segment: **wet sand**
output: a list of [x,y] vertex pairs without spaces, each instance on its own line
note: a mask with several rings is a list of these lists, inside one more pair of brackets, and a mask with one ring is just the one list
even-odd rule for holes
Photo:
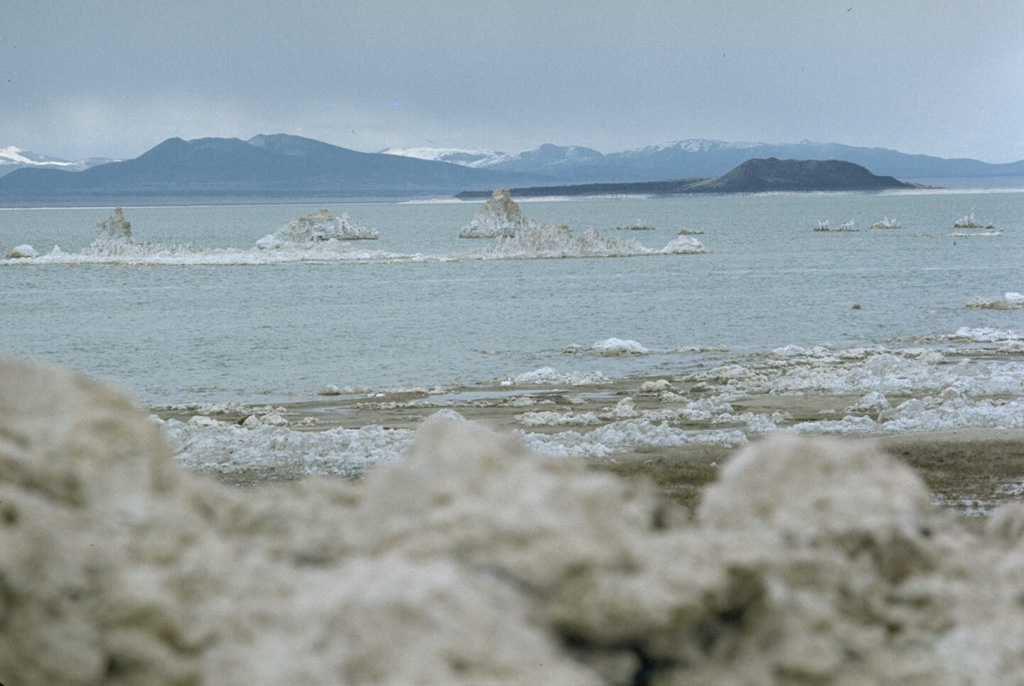
[[[1024,429],[963,429],[951,431],[903,434],[850,440],[875,440],[889,453],[911,466],[927,484],[937,504],[969,516],[986,515],[1001,504],[1021,500],[1024,495]],[[703,488],[717,479],[717,465],[721,465],[734,450],[717,446],[687,446],[644,453],[623,454],[596,465],[624,476],[651,478],[667,497],[692,509],[698,504]]]
[[[672,393],[639,392],[643,382],[655,379],[625,379],[592,386],[558,387],[489,386],[321,396],[314,400],[273,405],[296,431],[321,431],[336,427],[353,429],[374,424],[389,429],[416,429],[428,416],[447,408],[499,431],[522,430],[537,433],[554,433],[569,430],[586,432],[615,420],[607,414],[622,399],[631,398],[637,410],[669,410],[683,406],[702,394],[700,386],[674,387]],[[985,515],[1000,504],[1024,498],[1024,429],[968,428],[948,431],[874,436],[862,440],[873,440],[917,471],[933,493],[935,503],[968,515]],[[652,479],[665,496],[691,509],[695,507],[705,486],[717,479],[717,471],[736,447],[732,446],[698,444],[663,448],[644,447],[589,460],[594,468],[608,470],[626,477]],[[781,430],[800,422],[844,417],[859,396],[806,395],[759,395],[729,401],[737,415],[747,412],[768,416],[786,412],[789,418],[776,422]],[[230,405],[210,408],[153,409],[157,416],[185,421],[197,414],[206,414],[221,421],[242,422],[259,407]],[[526,412],[571,412],[580,415],[590,413],[602,417],[600,425],[525,426],[521,418]],[[736,425],[673,421],[671,426],[686,430],[746,429],[745,423]],[[903,398],[890,397],[894,405]]]

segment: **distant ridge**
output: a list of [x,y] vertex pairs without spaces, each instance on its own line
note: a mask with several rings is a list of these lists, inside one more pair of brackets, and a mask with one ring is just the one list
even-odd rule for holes
[[14,146],[0,147],[0,177],[22,168],[40,168],[61,169],[73,171],[81,171],[90,167],[105,163],[117,161],[106,158],[92,158],[75,161],[69,161],[29,151]]
[[256,136],[247,141],[233,138],[168,139],[134,159],[100,165],[78,172],[49,169],[20,169],[0,178],[0,204],[74,203],[129,204],[147,202],[259,202],[354,198],[384,198],[447,195],[464,188],[491,188],[502,185],[545,180],[543,176],[469,168],[453,164],[374,153],[364,153],[297,136],[280,134]]
[[[589,184],[518,188],[511,189],[512,195],[519,198],[534,197],[604,195],[661,195],[707,193],[746,193],[836,191],[873,191],[914,188],[918,185],[900,181],[890,176],[877,176],[862,166],[848,162],[835,160],[783,160],[769,158],[748,160],[727,173],[715,179],[686,179],[646,182],[607,184]],[[462,199],[474,199],[487,197],[487,192],[465,191],[455,197]]]
[[[707,183],[701,192],[735,192],[709,183],[740,183],[741,179],[720,179],[748,160],[842,161],[860,165],[878,174],[942,187],[1024,187],[1024,161],[1004,164],[906,154],[891,150],[804,141],[794,144],[735,143],[694,139],[606,154],[580,146],[543,145],[514,155],[495,151],[421,148],[364,153],[297,136],[276,133],[242,140],[234,138],[168,139],[134,160],[66,162],[11,147],[0,149],[0,206],[174,204],[209,203],[308,202],[375,199],[388,200],[448,196],[463,190],[482,192],[482,198],[494,188],[518,188],[521,198],[527,189],[541,187],[547,195],[553,187],[595,186],[586,190],[562,190],[559,194],[596,194],[685,192],[679,188],[700,181]],[[654,179],[673,179],[673,190],[627,184],[668,183]]]
[[[895,150],[803,141],[789,144],[741,143],[702,139],[687,139],[664,144],[605,154],[585,147],[545,145],[516,154],[473,152],[462,155],[451,149],[446,149],[442,158],[454,163],[470,165],[477,168],[541,174],[556,178],[559,183],[624,183],[656,179],[717,178],[749,159],[840,160],[862,165],[878,174],[913,180],[944,179],[979,179],[1024,178],[1024,160],[1003,164],[993,164],[971,159],[949,159],[926,155],[903,153]],[[418,148],[414,154],[426,158],[440,154],[430,149]],[[388,151],[399,155],[403,151]]]

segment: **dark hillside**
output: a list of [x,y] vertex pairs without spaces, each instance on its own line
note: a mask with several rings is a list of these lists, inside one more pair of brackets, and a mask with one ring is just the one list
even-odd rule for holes
[[[917,187],[888,176],[877,176],[865,168],[849,162],[832,160],[822,161],[781,160],[770,158],[748,160],[723,176],[713,179],[684,179],[660,181],[571,185],[514,188],[509,192],[516,197],[584,196],[589,195],[666,195],[704,193],[742,193],[818,191],[873,191],[895,189],[907,189]],[[488,191],[464,191],[455,196],[461,199],[487,198]]]
[[719,178],[699,182],[688,187],[687,192],[718,193],[746,193],[792,191],[859,191],[910,188],[915,187],[889,176],[877,176],[864,167],[848,162],[835,160],[817,161],[781,160],[774,158],[748,160]]

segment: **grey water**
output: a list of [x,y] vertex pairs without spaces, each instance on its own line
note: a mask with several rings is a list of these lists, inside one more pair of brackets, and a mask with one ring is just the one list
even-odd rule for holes
[[[668,375],[714,361],[790,345],[896,345],[898,341],[948,335],[963,327],[1024,330],[1024,310],[967,309],[968,301],[1024,291],[1024,192],[948,192],[800,194],[551,200],[520,203],[528,218],[661,248],[684,229],[698,232],[707,254],[593,258],[399,261],[376,260],[258,265],[100,265],[6,264],[0,267],[0,354],[50,360],[120,384],[146,404],[240,401],[264,404],[309,398],[326,384],[375,388],[486,383],[549,366],[560,372],[601,372],[607,376]],[[125,207],[136,241],[211,249],[252,249],[256,240],[318,206]],[[488,241],[457,238],[481,203],[326,204],[336,216],[346,211],[357,224],[378,229],[381,238],[358,246],[404,254],[454,256],[485,246]],[[0,210],[0,256],[26,242],[43,254],[57,244],[67,254],[87,247],[110,208]],[[613,337],[640,342],[650,355],[611,358],[565,353],[567,346],[584,346]],[[1001,231],[998,235],[954,235],[953,222],[969,214]],[[813,232],[825,219],[834,227],[852,219],[857,232]],[[867,227],[887,216],[904,228],[873,230]],[[656,227],[654,231],[618,230],[638,222]]]

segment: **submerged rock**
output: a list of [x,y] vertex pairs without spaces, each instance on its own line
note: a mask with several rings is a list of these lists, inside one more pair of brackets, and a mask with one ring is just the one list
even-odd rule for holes
[[496,237],[493,243],[475,254],[485,259],[526,258],[611,257],[640,256],[666,254],[693,254],[707,252],[701,243],[689,236],[678,236],[660,250],[646,247],[633,238],[625,239],[603,236],[596,229],[590,228],[577,235],[566,225],[538,225],[515,231],[514,235]]
[[706,252],[701,242],[687,236],[679,236],[660,250],[646,248],[635,240],[623,240],[601,236],[595,229],[587,229],[579,237],[566,225],[546,225],[525,217],[519,207],[512,199],[508,189],[496,189],[471,222],[460,231],[459,238],[495,238],[494,243],[478,253],[486,258],[507,257],[597,257],[666,254],[685,254]]
[[11,249],[6,255],[6,259],[29,259],[38,257],[38,253],[32,245],[26,244],[22,244]]
[[5,683],[33,686],[47,684],[564,684],[1015,684],[1024,679],[1023,510],[1018,504],[996,511],[984,529],[969,528],[932,504],[917,475],[871,443],[778,435],[745,447],[724,465],[693,519],[660,499],[653,487],[592,470],[579,461],[539,458],[515,438],[442,413],[424,423],[402,458],[366,472],[361,482],[322,478],[248,489],[225,487],[179,468],[156,422],[119,390],[43,364],[0,359],[0,673]]
[[328,209],[322,209],[294,219],[274,234],[270,234],[258,240],[255,245],[261,249],[274,249],[290,243],[301,244],[324,242],[332,240],[374,240],[380,238],[377,230],[357,225],[350,218],[347,212],[336,218]]
[[1006,292],[1001,298],[989,299],[978,297],[974,298],[966,304],[966,308],[983,309],[1010,310],[1024,308],[1024,294],[1015,292]]
[[591,347],[592,354],[608,357],[618,356],[645,355],[649,353],[648,349],[638,342],[634,340],[626,340],[615,338],[609,338],[604,340],[595,342]]

